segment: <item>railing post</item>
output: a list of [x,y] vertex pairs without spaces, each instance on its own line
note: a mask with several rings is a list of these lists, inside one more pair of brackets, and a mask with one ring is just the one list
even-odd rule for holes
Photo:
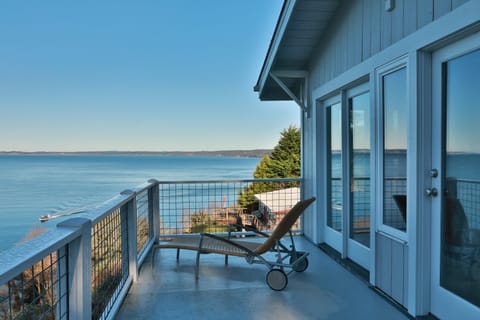
[[[134,192],[130,190],[126,190],[121,193],[123,195],[133,194],[134,196],[121,208],[122,226],[122,230],[126,230],[127,234],[122,236],[122,242],[126,240],[127,241],[128,261],[129,274],[132,276],[133,281],[137,281],[138,275],[137,245],[137,224],[136,201],[136,196]],[[126,223],[126,226],[122,225]]]
[[[68,290],[69,286],[68,271],[68,245],[66,245],[57,250],[57,262],[58,264],[56,272],[57,279],[59,279],[58,286],[56,294],[56,298],[58,302],[56,307],[56,311],[57,319],[61,319],[64,313],[68,313],[68,303],[69,305],[68,297],[69,293]],[[62,298],[66,294],[67,299]],[[63,275],[67,275],[67,277],[63,277]]]
[[149,189],[149,193],[148,197],[149,201],[149,208],[151,220],[150,219],[152,233],[152,237],[156,242],[159,237],[160,233],[160,221],[159,198],[159,182],[153,179],[148,181],[155,184]]
[[69,296],[68,300],[69,319],[74,320],[91,319],[92,300],[91,291],[91,232],[92,224],[90,220],[85,218],[73,218],[57,224],[57,227],[81,229],[81,236],[68,244],[68,280]]

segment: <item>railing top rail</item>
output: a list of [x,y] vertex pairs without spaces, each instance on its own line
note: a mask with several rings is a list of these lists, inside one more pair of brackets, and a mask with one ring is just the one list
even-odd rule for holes
[[453,181],[468,183],[480,183],[480,180],[476,179],[467,179],[451,177],[446,177],[446,180]]
[[269,178],[265,179],[255,179],[233,180],[197,180],[175,181],[177,180],[169,181],[156,181],[160,184],[195,184],[206,183],[204,184],[211,183],[242,183],[265,182],[300,182],[304,179],[300,178]]
[[[40,260],[48,254],[60,248],[80,235],[81,230],[78,228],[61,227],[61,223],[56,228],[48,231],[47,232],[7,250],[0,252],[0,284],[4,283],[24,270]],[[93,208],[78,216],[89,221],[94,224],[102,219],[106,215],[122,206],[133,198],[136,194],[144,191],[158,183],[155,179],[133,188],[125,191],[113,197],[94,208]]]
[[5,283],[42,259],[47,255],[59,249],[79,236],[82,229],[75,228],[58,227],[48,231],[7,250],[0,252],[0,285]]
[[99,205],[81,214],[80,216],[91,220],[93,224],[97,223],[99,221],[104,217],[113,211],[121,207],[130,200],[138,194],[152,187],[159,182],[155,180],[149,180],[149,181],[133,188],[124,191],[120,193]]
[[133,188],[128,189],[136,193],[140,193],[150,188],[155,185],[158,185],[158,181],[154,179],[151,179],[147,182],[143,183]]
[[92,224],[94,224],[101,220],[113,211],[121,207],[126,203],[132,199],[136,194],[134,191],[126,190],[121,193],[113,197],[99,205],[81,214],[80,216],[88,219],[92,221]]

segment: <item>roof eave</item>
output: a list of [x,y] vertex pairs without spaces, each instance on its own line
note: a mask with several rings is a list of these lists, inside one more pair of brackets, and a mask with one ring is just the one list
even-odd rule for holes
[[257,82],[254,87],[254,91],[259,93],[259,96],[262,101],[262,94],[265,83],[268,77],[282,39],[288,23],[294,8],[297,0],[285,0],[280,13],[279,18],[276,25],[275,30],[272,36],[266,56],[259,75]]
[[305,92],[308,81],[308,69],[310,60],[315,53],[337,10],[342,0],[286,0],[280,13],[274,33],[254,90],[259,93],[259,99],[263,101],[270,100],[293,100],[305,111]]

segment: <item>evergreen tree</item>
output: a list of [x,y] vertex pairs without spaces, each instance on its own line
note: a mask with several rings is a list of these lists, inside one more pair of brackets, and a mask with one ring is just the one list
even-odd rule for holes
[[[255,179],[281,178],[295,178],[300,177],[300,132],[299,128],[291,126],[289,128],[282,131],[280,140],[273,150],[271,156],[266,155],[261,160],[257,166],[253,174]],[[249,186],[244,188],[243,192],[240,191],[239,204],[246,207],[251,206],[255,201],[253,194],[255,194],[282,189],[289,187],[298,186],[298,182],[280,183],[266,183],[261,182],[254,183]]]
[[277,145],[272,151],[271,160],[268,171],[270,172],[268,178],[287,178],[300,177],[300,130],[297,128],[292,126],[281,133],[281,137]]

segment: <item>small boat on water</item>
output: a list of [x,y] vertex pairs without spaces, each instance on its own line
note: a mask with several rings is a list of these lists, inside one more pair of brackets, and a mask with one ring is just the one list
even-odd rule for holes
[[90,208],[88,207],[83,207],[79,208],[69,209],[65,210],[56,212],[52,214],[42,215],[39,217],[39,221],[42,222],[42,223],[52,219],[60,217],[69,215],[74,214],[80,213],[88,210]]

